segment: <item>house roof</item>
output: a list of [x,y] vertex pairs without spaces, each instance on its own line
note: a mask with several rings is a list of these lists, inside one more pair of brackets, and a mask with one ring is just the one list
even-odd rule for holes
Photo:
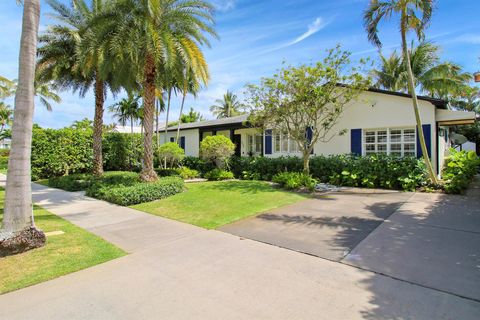
[[[419,100],[427,101],[431,103],[435,106],[442,109],[447,109],[447,102],[446,100],[434,98],[426,96],[422,96],[416,95]],[[405,93],[375,88],[371,88],[366,91],[385,94],[402,97],[411,98],[411,95]]]
[[[246,122],[248,118],[248,114],[245,114],[233,117],[209,120],[199,122],[180,124],[180,130],[193,129],[212,127],[219,127],[235,125],[240,125]],[[440,99],[433,98],[425,96],[416,96],[420,100],[427,101],[431,103],[436,107],[442,109],[447,109],[447,101]],[[371,88],[366,91],[377,93],[390,95],[408,98],[411,98],[411,95],[404,93],[398,92],[375,88]],[[173,131],[177,129],[177,126],[168,127],[168,131]],[[165,131],[165,126],[159,129],[159,131]]]
[[[241,125],[246,122],[248,118],[248,114],[241,115],[227,118],[223,118],[198,122],[180,124],[180,129],[183,130],[190,129],[194,129],[208,127],[219,127],[232,125],[237,124]],[[172,131],[177,129],[177,125],[170,127],[168,127],[168,131]],[[165,130],[165,126],[159,129],[161,131]]]

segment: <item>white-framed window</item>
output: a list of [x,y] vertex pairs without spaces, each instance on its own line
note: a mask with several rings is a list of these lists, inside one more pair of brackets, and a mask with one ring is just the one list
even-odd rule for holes
[[374,154],[376,153],[400,156],[398,157],[412,156],[416,156],[416,132],[415,128],[384,128],[382,129],[370,129],[364,130],[363,139],[364,155]]
[[274,150],[272,150],[276,153],[297,153],[299,152],[299,148],[298,143],[285,132],[274,132],[273,135],[274,146]]
[[248,134],[246,135],[247,141],[247,152],[249,153],[260,154],[262,153],[263,143],[262,145],[263,139],[263,135],[259,134]]

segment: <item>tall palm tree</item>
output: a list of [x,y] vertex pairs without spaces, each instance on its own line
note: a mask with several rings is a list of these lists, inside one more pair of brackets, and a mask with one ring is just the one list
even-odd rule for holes
[[407,83],[408,91],[412,98],[415,117],[417,125],[417,132],[420,143],[423,156],[429,177],[432,183],[438,183],[437,178],[430,160],[428,153],[422,128],[417,97],[415,90],[415,79],[413,74],[411,61],[407,41],[407,33],[411,31],[415,32],[417,39],[424,40],[424,30],[430,21],[434,4],[432,0],[371,0],[367,9],[364,13],[364,22],[369,41],[379,48],[381,48],[382,44],[379,37],[378,26],[384,20],[390,19],[394,14],[400,16],[400,28],[403,58],[406,63],[407,75]]
[[93,166],[93,173],[100,176],[103,172],[102,141],[104,102],[108,89],[114,93],[120,88],[115,80],[122,80],[126,78],[121,76],[113,77],[113,71],[120,73],[123,67],[108,55],[108,50],[104,50],[98,35],[100,31],[94,24],[95,19],[115,4],[108,0],[92,0],[89,6],[85,0],[72,0],[70,5],[66,5],[58,0],[47,0],[54,12],[53,16],[60,24],[50,26],[46,33],[40,37],[40,42],[38,66],[39,78],[44,81],[53,81],[56,86],[61,89],[73,89],[74,92],[78,91],[82,98],[93,87],[95,99],[93,142],[94,161]]
[[115,8],[103,21],[105,25],[114,24],[104,28],[117,31],[111,34],[110,42],[113,50],[124,61],[137,68],[135,79],[141,77],[144,111],[143,125],[144,129],[144,148],[143,167],[141,175],[143,181],[151,181],[157,178],[153,165],[153,128],[156,80],[163,66],[167,66],[166,70],[170,70],[179,58],[188,63],[190,59],[188,46],[195,46],[208,45],[209,43],[205,33],[215,35],[212,25],[213,21],[213,7],[208,3],[202,0],[117,0]]
[[[457,95],[464,86],[470,80],[471,75],[462,71],[461,67],[451,62],[440,62],[439,47],[430,42],[422,41],[415,48],[412,41],[410,52],[411,64],[412,70],[414,77],[415,88],[418,88],[420,92],[433,97],[444,99],[448,99],[452,96]],[[372,73],[377,82],[377,86],[388,90],[408,92],[408,88],[407,81],[408,75],[404,59],[394,51],[387,59],[381,54],[381,62],[380,69],[374,69]]]
[[132,135],[134,132],[134,125],[139,119],[139,115],[140,105],[139,101],[140,97],[132,94],[129,94],[127,98],[123,98],[118,102],[108,107],[108,109],[122,126],[125,126],[128,122],[130,125]]
[[200,88],[201,83],[206,85],[208,81],[208,68],[203,56],[200,51],[199,55],[203,64],[202,68],[197,68],[197,70],[202,71],[201,73],[197,72],[197,73],[191,68],[187,66],[185,67],[183,72],[181,82],[182,80],[182,99],[180,108],[178,121],[177,128],[176,139],[177,143],[180,143],[179,139],[180,133],[180,126],[186,97],[188,93],[192,93],[195,98]]
[[35,63],[40,13],[40,0],[23,0],[23,9],[22,30],[20,48],[18,85],[15,97],[14,118],[12,128],[12,141],[8,166],[3,221],[0,237],[0,256],[21,251],[43,246],[46,239],[44,233],[37,229],[34,224],[31,189],[31,178],[30,163],[35,89],[34,88],[35,74]]
[[228,91],[224,94],[222,99],[218,99],[214,102],[217,104],[210,106],[210,110],[218,119],[222,118],[226,118],[239,115],[244,113],[240,110],[244,108],[243,104],[239,101],[237,97],[233,92]]
[[14,89],[16,85],[15,84],[12,80],[7,79],[6,77],[0,76],[0,99],[3,99],[12,95],[14,95]]

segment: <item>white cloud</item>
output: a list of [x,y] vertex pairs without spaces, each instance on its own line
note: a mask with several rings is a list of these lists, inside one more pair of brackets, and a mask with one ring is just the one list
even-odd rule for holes
[[236,4],[236,0],[215,0],[217,1],[213,1],[213,4],[218,11],[222,12],[226,12],[231,10],[235,8]]
[[471,44],[480,44],[480,35],[478,34],[464,34],[462,35],[457,37],[456,40],[460,42]]
[[288,46],[298,43],[313,35],[325,27],[328,23],[326,23],[321,17],[317,17],[315,21],[308,26],[308,30],[288,44]]

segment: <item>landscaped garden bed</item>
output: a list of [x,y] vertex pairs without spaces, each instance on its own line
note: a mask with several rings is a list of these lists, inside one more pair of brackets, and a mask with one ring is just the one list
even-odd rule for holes
[[[54,235],[47,236],[47,243],[44,247],[16,255],[0,258],[0,294],[28,286],[48,280],[76,271],[90,267],[125,255],[124,251],[104,240],[39,207],[34,206],[35,224],[47,234],[54,231]],[[3,217],[3,205],[4,191],[0,188],[0,223]]]
[[59,177],[53,177],[47,180],[40,181],[40,183],[48,186],[62,189],[68,191],[86,191],[86,195],[99,199],[126,206],[165,198],[180,192],[184,191],[184,181],[178,176],[173,176],[161,178],[157,181],[153,182],[141,182],[138,173],[132,172],[106,172],[102,177],[98,177],[88,174],[75,174]]

